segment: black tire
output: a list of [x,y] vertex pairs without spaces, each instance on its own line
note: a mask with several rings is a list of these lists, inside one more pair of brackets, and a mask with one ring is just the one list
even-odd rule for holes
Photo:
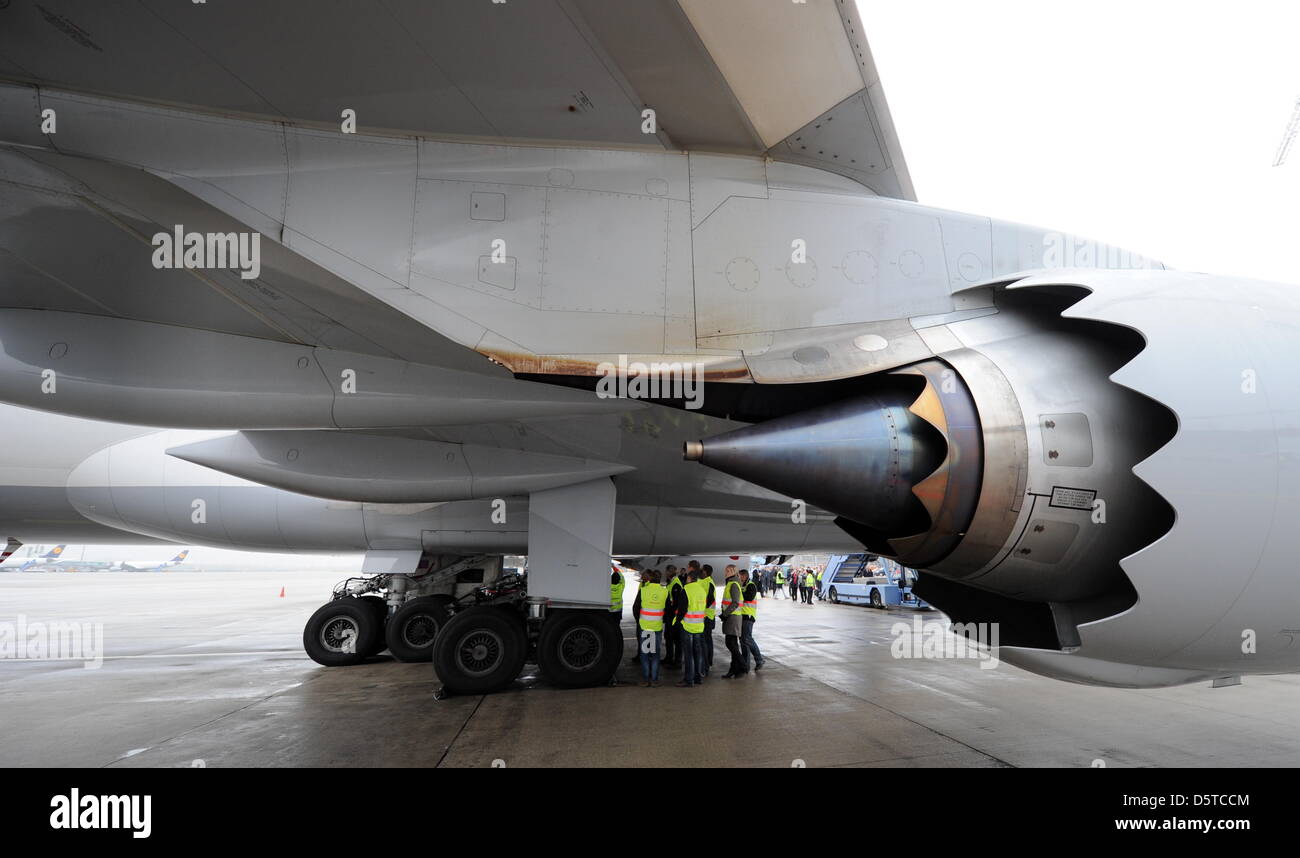
[[360,603],[374,612],[378,623],[379,633],[370,650],[363,653],[364,658],[379,654],[386,648],[385,629],[388,618],[388,604],[385,598],[376,594],[367,594],[356,598]]
[[833,585],[829,591],[829,599],[831,603],[836,604],[839,602],[837,589]]
[[870,599],[872,607],[877,608],[884,608],[883,598],[882,598],[880,589],[873,589],[870,595]]
[[331,601],[317,610],[308,620],[303,633],[303,648],[313,660],[325,666],[345,666],[359,664],[383,647],[382,623],[373,607],[354,597],[346,597]]
[[538,665],[549,682],[557,687],[568,688],[590,687],[608,683],[615,673],[623,654],[623,640],[621,630],[614,627],[600,611],[556,611],[549,615],[543,623],[538,642]]
[[390,653],[399,661],[411,663],[432,661],[434,643],[439,632],[452,616],[448,606],[452,600],[448,595],[433,595],[414,599],[403,604],[390,617],[385,629],[385,639]]
[[432,654],[434,668],[446,691],[457,694],[481,694],[499,690],[510,684],[522,671],[527,653],[527,636],[522,622],[507,609],[479,605],[454,614],[444,625],[435,638]]

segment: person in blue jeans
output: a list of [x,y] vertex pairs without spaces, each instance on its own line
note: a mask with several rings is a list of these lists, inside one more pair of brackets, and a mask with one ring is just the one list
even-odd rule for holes
[[657,687],[659,682],[665,610],[669,594],[668,589],[659,584],[659,573],[653,570],[642,572],[642,581],[633,606],[633,613],[638,631],[639,654],[643,677],[641,687]]
[[741,569],[740,576],[742,591],[742,612],[743,616],[740,648],[746,670],[750,670],[750,659],[751,653],[753,658],[753,670],[756,672],[764,667],[765,660],[753,636],[753,631],[756,620],[758,593],[755,583],[750,580],[747,571]]
[[[705,629],[701,640],[704,650],[704,665],[703,675],[707,677],[714,661],[714,646],[713,635],[716,624],[716,586],[714,582],[714,571],[711,565],[706,564],[702,567],[700,580],[704,584],[706,593],[706,608]],[[710,617],[711,612],[715,615]]]
[[677,686],[690,687],[702,685],[706,670],[706,655],[703,641],[706,615],[706,586],[701,579],[702,573],[698,568],[693,567],[688,570],[688,582],[683,589],[688,604],[681,618],[684,676]]

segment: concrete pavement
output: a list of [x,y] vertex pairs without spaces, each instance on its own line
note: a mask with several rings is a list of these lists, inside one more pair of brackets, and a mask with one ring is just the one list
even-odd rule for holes
[[[0,573],[0,623],[70,621],[103,623],[105,661],[90,671],[77,662],[0,660],[0,766],[492,766],[665,766],[684,761],[703,766],[1087,766],[1100,759],[1108,766],[1300,766],[1300,677],[1246,677],[1243,686],[1219,689],[1197,686],[1148,691],[1089,688],[1041,678],[1005,664],[987,671],[970,659],[894,659],[890,627],[913,616],[850,606],[761,599],[756,637],[769,660],[761,674],[723,682],[727,653],[718,634],[715,674],[701,689],[675,689],[671,670],[658,690],[637,687],[638,669],[623,661],[620,687],[563,691],[528,673],[502,694],[435,700],[436,681],[430,666],[399,664],[383,656],[362,666],[326,669],[307,659],[300,648],[302,625],[340,575],[333,573]],[[623,622],[631,654],[630,608]]]

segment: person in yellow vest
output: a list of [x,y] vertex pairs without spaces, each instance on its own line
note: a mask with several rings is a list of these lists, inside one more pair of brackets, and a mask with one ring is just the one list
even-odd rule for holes
[[810,568],[805,571],[803,578],[803,599],[806,604],[813,605],[813,594],[815,590],[816,581],[814,572]]
[[633,605],[633,613],[638,627],[639,655],[642,672],[641,687],[659,687],[660,660],[663,643],[664,614],[668,598],[668,589],[659,583],[659,572],[647,569],[642,575],[642,582]]
[[786,595],[786,581],[785,572],[783,567],[777,567],[775,571],[775,589],[776,597],[779,598]]
[[736,565],[728,565],[725,569],[725,576],[720,615],[722,619],[725,643],[732,657],[728,672],[723,676],[724,680],[744,675],[747,669],[740,648],[739,641],[743,630],[741,609],[743,600],[743,596]]
[[683,588],[687,602],[686,610],[681,619],[682,639],[682,658],[684,670],[682,681],[676,683],[680,687],[692,687],[702,685],[704,665],[704,651],[702,639],[704,631],[706,586],[700,579],[700,571],[694,567],[689,567],[687,573],[687,582]]
[[[611,570],[609,618],[612,626],[618,631],[621,639],[622,635],[620,626],[623,607],[623,598],[626,582],[625,576],[621,568],[616,564],[611,563]],[[616,681],[611,677],[611,685],[617,685]]]
[[664,638],[663,665],[667,667],[680,667],[680,628],[676,610],[679,606],[678,593],[684,583],[681,579],[679,569],[670,563],[666,568],[663,584],[669,589],[668,603],[664,619]]
[[612,571],[610,591],[610,619],[616,627],[621,621],[621,616],[623,608],[623,597],[625,586],[625,576],[620,568],[612,565]]
[[702,640],[705,652],[705,665],[704,676],[708,676],[714,661],[714,644],[713,635],[716,624],[716,587],[713,576],[714,572],[712,565],[704,564],[702,568],[701,581],[704,585],[706,591],[704,636]]
[[751,653],[753,657],[753,669],[756,673],[764,666],[765,660],[753,636],[753,629],[756,622],[758,599],[757,587],[746,570],[741,570],[739,576],[742,589],[742,628],[740,647],[745,664],[745,672],[749,671]]

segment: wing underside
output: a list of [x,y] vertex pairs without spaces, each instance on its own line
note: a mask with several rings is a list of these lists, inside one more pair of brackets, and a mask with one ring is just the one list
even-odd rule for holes
[[[915,198],[855,4],[841,0],[516,0],[505,2],[385,0],[363,4],[338,0],[282,0],[270,3],[91,2],[87,0],[17,0],[0,10],[0,78],[229,113],[335,126],[345,108],[369,131],[490,140],[565,142],[756,154],[837,172],[886,197]],[[655,135],[644,133],[642,110],[656,111]]]

